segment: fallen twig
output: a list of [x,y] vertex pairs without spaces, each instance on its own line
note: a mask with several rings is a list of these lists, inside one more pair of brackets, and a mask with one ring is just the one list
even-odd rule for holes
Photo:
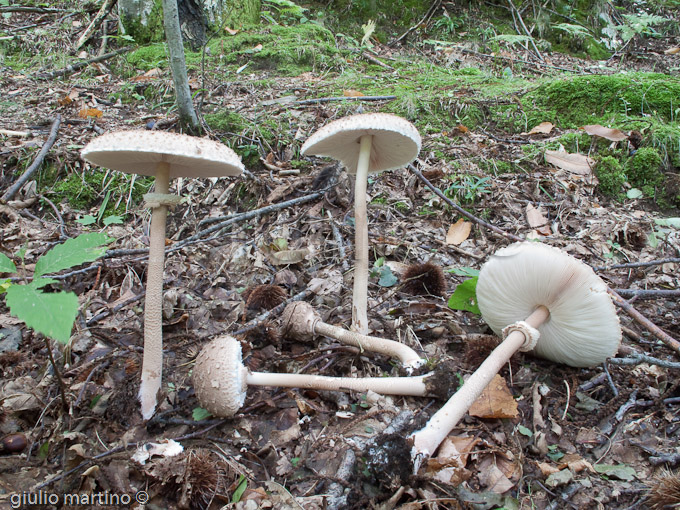
[[424,24],[428,22],[441,5],[441,0],[436,0],[432,2],[430,7],[422,19],[416,24],[410,27],[407,31],[402,34],[396,39],[388,43],[388,46],[391,47],[397,44],[415,30],[420,27]]
[[78,40],[76,46],[76,50],[78,50],[87,42],[98,27],[104,19],[108,14],[113,6],[116,2],[116,0],[105,0],[96,16],[95,16],[90,24],[83,33]]
[[394,95],[385,95],[383,96],[342,96],[321,98],[301,100],[295,102],[294,104],[299,105],[315,104],[338,101],[374,101],[393,100],[398,97]]
[[596,271],[605,271],[613,269],[624,268],[630,268],[643,267],[666,264],[667,263],[680,263],[680,258],[669,258],[667,259],[662,259],[643,262],[637,262],[617,264],[612,265],[608,266],[601,266],[593,268]]
[[667,361],[640,353],[635,353],[623,358],[610,358],[607,362],[611,364],[624,366],[631,365],[636,365],[642,363],[646,363],[663,367],[668,368],[680,369],[680,363]]
[[651,299],[658,298],[680,296],[680,290],[646,289],[614,289],[618,294],[624,296],[632,296],[643,299],[647,298]]
[[45,143],[42,147],[33,163],[28,167],[24,173],[5,193],[0,199],[0,201],[5,202],[11,200],[14,196],[31,177],[40,166],[45,157],[55,142],[61,122],[61,115],[58,113],[52,124],[49,136]]
[[535,43],[534,39],[531,33],[526,26],[524,22],[520,12],[515,6],[512,0],[508,0],[509,5],[511,6],[513,17],[516,15],[522,28],[529,39],[530,42],[533,47],[537,57],[541,62],[545,61],[541,53],[537,47]]
[[71,64],[60,70],[43,73],[40,73],[36,76],[41,79],[48,80],[67,75],[78,71],[93,63],[100,62],[129,51],[132,47],[127,45],[126,47],[89,59]]

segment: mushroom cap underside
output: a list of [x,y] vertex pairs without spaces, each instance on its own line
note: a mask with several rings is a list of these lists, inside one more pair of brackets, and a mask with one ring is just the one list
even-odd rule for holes
[[107,133],[91,140],[81,152],[82,157],[90,163],[103,167],[124,172],[142,175],[155,176],[158,163],[169,163],[169,178],[186,177],[214,177],[238,175],[245,169],[238,155],[228,147],[217,141],[176,133],[153,131],[134,130]]
[[327,124],[312,135],[302,146],[301,153],[305,154],[330,157],[342,162],[349,174],[356,174],[360,148],[360,140],[363,135],[373,135],[368,173],[400,168],[415,160],[421,148],[421,137],[413,124],[398,116],[385,113],[370,113],[345,117]]
[[607,286],[590,267],[563,251],[544,244],[529,242],[520,242],[499,250],[485,263],[480,272],[476,290],[478,303],[484,320],[500,336],[504,327],[525,320],[535,309],[542,305],[547,307],[550,313],[548,320],[538,327],[540,337],[533,353],[546,359],[577,367],[596,366],[617,353],[622,334],[615,307],[607,291]]
[[230,417],[235,415],[244,403],[247,389],[246,370],[242,363],[241,345],[236,339],[228,335],[224,335],[214,339],[204,346],[197,358],[193,371],[193,383],[196,395],[201,405],[216,417]]

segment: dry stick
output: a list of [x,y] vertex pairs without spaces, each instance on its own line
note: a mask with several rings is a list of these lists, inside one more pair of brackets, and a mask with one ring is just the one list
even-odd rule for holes
[[8,6],[6,7],[0,7],[0,13],[24,12],[44,14],[51,13],[76,12],[68,9],[52,8],[29,7],[19,6]]
[[680,296],[680,289],[676,290],[652,289],[614,289],[617,293],[623,296],[630,296],[643,299],[649,298],[649,299]]
[[519,20],[520,23],[527,36],[530,38],[529,40],[535,51],[537,56],[540,61],[544,62],[544,59],[541,53],[535,44],[534,39],[531,33],[527,28],[524,22],[520,12],[515,6],[512,1],[513,0],[508,0],[509,4]]
[[391,47],[398,43],[406,37],[412,32],[423,25],[425,23],[427,23],[434,14],[439,8],[441,4],[441,0],[436,0],[432,2],[430,7],[423,18],[416,24],[411,27],[405,32],[396,39],[388,43],[388,47]]
[[607,363],[614,365],[636,365],[642,363],[646,363],[660,366],[666,368],[671,368],[680,369],[680,363],[667,361],[640,353],[636,353],[623,358],[611,358],[607,360]]
[[[629,303],[622,297],[612,289],[608,288],[608,292],[614,298],[614,302],[630,315],[634,319],[651,333],[677,352],[680,352],[680,343],[662,330],[639,312]],[[426,178],[412,164],[408,164],[408,168],[439,197],[455,210],[477,224],[491,230],[496,233],[511,240],[521,242],[525,242],[526,240],[512,234],[504,232],[503,230],[487,223],[461,208],[447,197]]]
[[342,96],[321,98],[301,100],[295,102],[294,104],[299,105],[317,104],[322,103],[338,101],[372,101],[393,100],[397,98],[397,96],[391,95],[386,95],[384,96]]
[[0,202],[6,202],[12,199],[14,196],[21,188],[32,176],[39,167],[56,140],[61,121],[61,115],[58,113],[52,124],[48,139],[42,147],[33,163],[28,167],[24,173],[5,193],[0,199]]
[[37,77],[41,79],[48,80],[64,76],[68,74],[76,72],[86,67],[91,64],[103,61],[131,50],[132,46],[126,46],[126,47],[89,59],[71,64],[60,70],[37,74]]
[[680,353],[680,343],[675,339],[666,333],[639,312],[627,301],[612,289],[608,287],[608,292],[613,298],[615,303],[625,311],[640,324],[663,342],[669,347],[679,353]]
[[613,269],[624,268],[629,268],[644,267],[656,265],[660,265],[668,263],[680,263],[680,258],[669,258],[667,259],[663,259],[655,260],[644,262],[638,262],[628,263],[616,264],[609,266],[603,266],[592,268],[596,271],[605,271]]
[[101,7],[99,11],[90,24],[83,33],[78,40],[76,46],[76,50],[78,50],[87,42],[104,19],[108,14],[111,9],[116,2],[116,0],[105,0]]

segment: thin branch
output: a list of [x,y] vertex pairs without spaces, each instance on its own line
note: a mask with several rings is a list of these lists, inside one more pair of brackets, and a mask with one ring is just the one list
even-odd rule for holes
[[659,366],[666,368],[680,369],[680,363],[667,361],[640,353],[636,353],[623,358],[611,358],[607,360],[608,363],[621,366],[636,365],[642,363],[646,363]]
[[396,39],[388,43],[388,47],[392,47],[401,41],[405,38],[412,32],[422,26],[429,21],[434,14],[438,10],[441,5],[441,0],[434,0],[426,13],[422,19],[416,24],[411,27],[405,32]]
[[630,296],[643,299],[663,298],[680,296],[680,290],[649,289],[614,289],[617,293],[623,296]]
[[36,158],[33,162],[20,178],[10,187],[0,199],[1,202],[6,202],[12,199],[14,196],[21,188],[32,176],[39,167],[56,140],[61,122],[61,115],[58,113],[52,124],[48,139],[42,147]]
[[93,19],[90,24],[79,38],[76,46],[76,50],[79,50],[92,36],[98,27],[106,17],[116,2],[116,0],[105,0],[96,16]]
[[317,104],[322,103],[340,101],[374,101],[393,100],[398,97],[394,95],[385,95],[383,96],[342,96],[310,99],[295,101],[294,104],[299,105]]
[[520,12],[515,6],[512,0],[508,0],[509,3],[514,13],[517,17],[525,33],[529,38],[529,40],[534,49],[535,52],[540,61],[543,62],[545,61],[541,53],[537,47],[535,43],[534,39],[531,33],[527,28],[524,22]]
[[660,265],[668,263],[680,263],[680,258],[669,258],[667,259],[661,259],[643,262],[637,262],[617,264],[612,265],[608,266],[603,266],[592,268],[596,271],[607,271],[612,269],[625,268],[647,267],[649,266]]
[[42,73],[38,73],[37,77],[41,79],[48,80],[67,75],[78,71],[93,63],[101,62],[131,50],[132,46],[126,46],[126,47],[89,59],[71,64],[60,70]]

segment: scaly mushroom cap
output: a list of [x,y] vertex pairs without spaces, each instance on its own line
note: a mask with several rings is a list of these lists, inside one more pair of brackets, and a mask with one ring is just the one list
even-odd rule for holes
[[282,314],[281,319],[283,333],[298,341],[310,342],[313,338],[314,332],[314,323],[320,319],[319,315],[309,303],[302,301],[297,301],[287,305]]
[[196,395],[201,405],[215,416],[224,417],[234,416],[242,406],[246,396],[247,386],[247,370],[242,363],[241,344],[231,336],[225,335],[214,339],[207,344],[198,355],[193,371],[193,383]]
[[576,367],[596,366],[617,353],[622,334],[615,307],[607,291],[607,286],[586,264],[556,248],[539,243],[523,242],[514,244],[499,250],[485,263],[480,272],[476,290],[479,307],[485,321],[500,336],[504,327],[524,320],[540,305],[547,307],[550,313],[549,319],[539,327],[540,337],[533,351],[537,356]]
[[381,113],[371,113],[350,116],[331,122],[314,133],[302,146],[301,153],[334,158],[342,162],[349,174],[356,174],[359,155],[359,142],[362,135],[373,135],[368,173],[401,168],[414,160],[421,148],[421,138],[415,126],[403,118],[391,114]]
[[161,162],[170,163],[169,178],[186,177],[215,177],[237,175],[245,169],[239,157],[235,152],[223,144],[209,139],[168,132],[134,130],[107,133],[91,140],[81,152],[83,158],[89,162],[99,166],[128,173],[152,176],[156,176],[156,165]]

